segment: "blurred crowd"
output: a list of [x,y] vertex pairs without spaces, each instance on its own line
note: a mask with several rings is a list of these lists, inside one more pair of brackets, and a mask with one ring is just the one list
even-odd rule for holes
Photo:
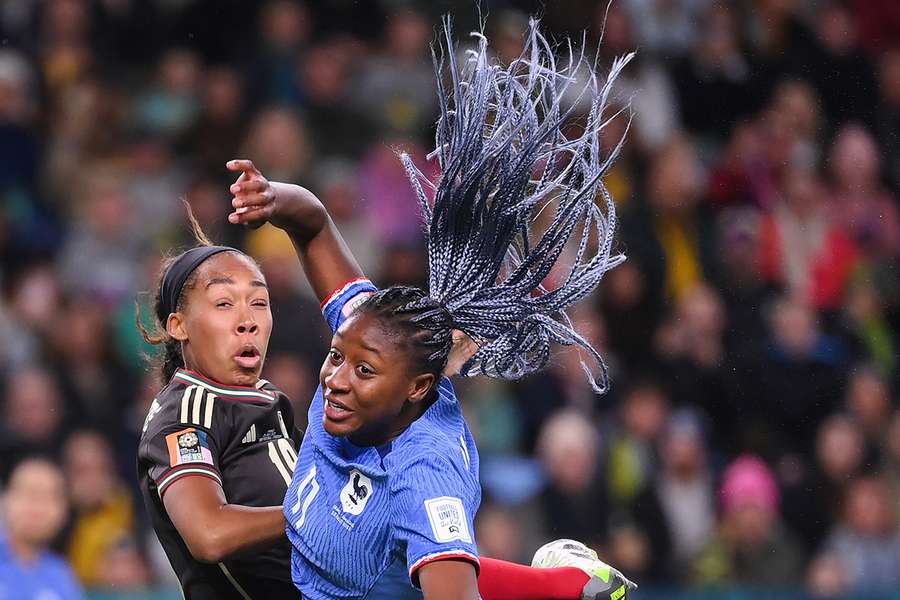
[[[574,351],[559,351],[546,372],[515,383],[473,378],[458,387],[482,456],[484,500],[478,523],[478,544],[485,555],[526,562],[539,543],[562,536],[581,539],[643,586],[800,588],[819,598],[900,589],[900,326],[900,4],[892,0],[619,0],[515,1],[488,1],[487,32],[500,61],[519,55],[529,12],[540,11],[549,32],[581,37],[603,65],[634,48],[639,52],[614,93],[618,109],[631,101],[633,117],[622,157],[607,180],[620,220],[617,249],[629,256],[571,316],[611,366],[612,392],[593,394]],[[379,284],[424,283],[426,269],[417,206],[395,152],[409,151],[426,173],[439,174],[427,157],[437,111],[429,45],[442,12],[452,11],[460,39],[478,24],[474,3],[460,1],[14,0],[0,3],[0,472],[5,500],[0,515],[0,585],[23,547],[62,553],[85,589],[141,590],[173,584],[172,575],[136,495],[135,451],[141,425],[160,382],[143,360],[148,352],[134,326],[136,299],[146,310],[162,256],[190,243],[181,197],[215,241],[241,246],[263,263],[276,322],[264,376],[284,389],[304,416],[329,337],[288,242],[271,226],[251,231],[229,226],[226,159],[250,157],[269,179],[302,183],[321,197],[366,271]],[[611,146],[626,129],[628,114],[610,120],[603,143]]]

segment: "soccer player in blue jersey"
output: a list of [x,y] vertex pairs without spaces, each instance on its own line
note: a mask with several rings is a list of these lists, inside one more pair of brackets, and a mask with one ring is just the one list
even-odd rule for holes
[[[601,180],[615,156],[601,157],[598,143],[609,85],[629,57],[616,62],[605,86],[589,75],[582,94],[591,104],[579,135],[571,139],[561,133],[573,115],[561,99],[584,61],[576,60],[558,69],[548,45],[533,22],[523,57],[505,69],[489,62],[483,35],[462,71],[457,68],[449,26],[446,37],[451,85],[449,93],[438,78],[442,108],[435,151],[442,168],[441,180],[430,195],[422,188],[429,184],[406,156],[400,155],[421,201],[426,222],[430,278],[428,291],[399,285],[379,291],[362,273],[321,204],[310,192],[296,186],[268,183],[248,161],[231,161],[229,169],[244,171],[234,186],[232,223],[272,222],[288,231],[334,335],[320,374],[320,387],[309,409],[309,424],[283,508],[293,549],[292,576],[305,598],[473,598],[489,598],[623,598],[632,584],[598,560],[575,588],[543,590],[533,568],[516,571],[493,567],[489,582],[475,543],[473,519],[479,505],[478,454],[447,375],[486,375],[513,380],[545,366],[552,343],[581,345],[598,362],[600,377],[590,379],[599,392],[608,384],[600,355],[571,327],[564,310],[596,289],[602,275],[625,257],[611,254],[615,207]],[[545,283],[572,239],[572,258],[559,285],[545,288]],[[547,207],[556,214],[544,232],[530,231],[535,217]],[[510,575],[512,588],[496,580],[496,573]]]

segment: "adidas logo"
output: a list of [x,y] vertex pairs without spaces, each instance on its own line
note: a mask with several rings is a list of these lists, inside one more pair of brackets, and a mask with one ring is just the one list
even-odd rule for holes
[[241,441],[241,443],[252,443],[257,441],[257,436],[255,423],[250,428],[247,433]]

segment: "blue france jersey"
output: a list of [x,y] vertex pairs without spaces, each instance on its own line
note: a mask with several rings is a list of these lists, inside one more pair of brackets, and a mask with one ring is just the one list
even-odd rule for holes
[[[329,435],[323,428],[324,398],[319,388],[309,410],[309,424],[284,504],[288,536],[292,544],[292,578],[306,599],[344,598],[389,599],[423,598],[421,591],[414,585],[416,570],[429,562],[453,557],[468,560],[478,567],[473,521],[480,503],[477,450],[449,380],[445,378],[439,384],[439,398],[401,435],[384,447],[357,447],[345,439]],[[335,293],[322,307],[332,331],[336,330],[355,305],[376,289],[366,280],[356,280]]]

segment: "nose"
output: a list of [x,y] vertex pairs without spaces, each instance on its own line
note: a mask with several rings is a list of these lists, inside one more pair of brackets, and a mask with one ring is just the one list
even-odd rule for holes
[[258,330],[258,326],[255,322],[251,320],[247,320],[239,324],[237,328],[237,333],[242,335],[245,334],[255,334]]
[[258,333],[259,327],[255,320],[252,317],[252,313],[249,311],[245,311],[240,317],[241,319],[237,326],[236,331],[239,335],[250,334]]
[[326,387],[335,392],[344,392],[348,390],[348,380],[344,368],[347,363],[343,363],[336,366],[332,366],[330,370],[325,375],[324,382]]

